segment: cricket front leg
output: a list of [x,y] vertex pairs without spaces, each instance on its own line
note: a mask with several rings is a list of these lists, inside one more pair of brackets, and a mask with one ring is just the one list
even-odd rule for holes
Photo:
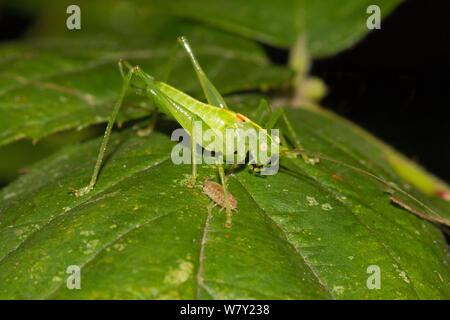
[[227,228],[231,228],[232,226],[232,213],[228,192],[227,183],[223,166],[218,164],[218,168],[220,180],[223,188],[225,200],[226,208],[226,221],[224,226]]
[[[97,181],[98,175],[101,167],[105,152],[110,136],[111,132],[117,116],[119,110],[122,104],[125,95],[130,85],[131,77],[137,72],[137,67],[135,67],[130,69],[126,76],[125,75],[124,80],[120,94],[112,113],[109,119],[108,123],[100,148],[99,152],[91,179],[89,185],[77,190],[72,191],[75,196],[79,197],[84,195],[90,192],[94,187]],[[119,66],[122,74],[123,74],[122,67],[122,61],[120,61]]]
[[281,113],[282,118],[285,123],[287,129],[288,137],[290,140],[294,142],[295,149],[294,151],[298,153],[302,158],[305,162],[313,165],[319,162],[319,159],[316,157],[309,157],[305,151],[305,150],[300,142],[300,140],[296,134],[291,123],[288,119],[284,110],[282,108],[282,115]]
[[[304,161],[310,164],[314,164],[319,162],[317,158],[309,158],[305,152],[300,140],[295,132],[291,123],[288,119],[285,112],[283,108],[279,108],[274,112],[272,112],[269,107],[269,112],[271,113],[270,117],[266,123],[265,127],[268,131],[273,128],[280,119],[281,118],[285,124],[286,129],[285,134],[290,141],[291,141],[294,146],[295,150],[291,151],[287,152],[294,155],[300,155]],[[282,143],[285,144],[284,137],[281,137]]]

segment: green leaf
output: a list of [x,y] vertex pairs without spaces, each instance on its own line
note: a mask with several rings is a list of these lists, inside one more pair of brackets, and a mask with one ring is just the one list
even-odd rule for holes
[[276,46],[288,47],[295,42],[297,34],[297,30],[295,26],[297,3],[293,0],[281,1],[259,0],[251,0],[243,2],[238,0],[224,1],[217,1],[195,0],[194,1],[182,0],[177,2],[163,1],[153,1],[152,5],[167,14],[171,14],[176,16],[190,18],[222,29],[231,32]]
[[[361,128],[329,111],[321,108],[315,108],[300,121],[309,123],[315,135],[319,135],[328,141],[336,148],[344,152],[348,156],[342,157],[337,154],[333,154],[334,159],[338,159],[345,164],[365,171],[364,175],[381,184],[385,191],[393,196],[410,204],[410,208],[421,213],[425,212],[430,220],[450,225],[450,215],[448,199],[450,192],[450,188],[442,181],[435,177],[388,145],[377,139]],[[319,151],[313,139],[310,144],[305,144],[309,150]],[[318,121],[323,121],[323,126],[318,127],[314,124]],[[309,126],[305,125],[302,130],[308,131]],[[327,149],[323,149],[324,153],[328,154]],[[303,133],[306,137],[311,135]],[[346,141],[347,145],[341,142]]]
[[308,47],[313,57],[323,57],[333,55],[354,45],[370,31],[366,26],[366,22],[371,14],[366,13],[367,8],[372,5],[379,5],[381,17],[383,18],[390,14],[403,0],[379,0],[375,1],[371,0],[347,1],[331,0],[321,1],[309,0],[305,0],[305,16],[306,34],[308,41]]
[[104,132],[104,125],[98,126],[91,126],[81,131],[74,130],[64,131],[58,134],[55,134],[41,140],[35,144],[29,140],[22,140],[0,147],[0,154],[5,155],[0,158],[0,186],[4,186],[15,179],[20,174],[27,173],[29,165],[44,158],[68,144],[75,143],[96,137],[100,135]]
[[[322,153],[344,164],[323,159],[317,165],[309,165],[298,159],[290,159],[275,176],[259,177],[240,169],[229,180],[229,189],[238,201],[238,211],[234,213],[232,229],[224,229],[225,215],[216,208],[209,210],[210,200],[197,189],[186,188],[186,178],[191,171],[189,165],[174,165],[170,159],[171,147],[170,134],[175,125],[169,121],[161,121],[156,131],[148,137],[138,137],[131,128],[113,134],[106,161],[95,189],[83,198],[76,198],[67,191],[68,187],[79,188],[88,183],[100,143],[99,139],[68,147],[32,167],[31,171],[0,192],[0,298],[92,299],[97,298],[248,299],[449,299],[449,257],[442,233],[436,226],[393,204],[385,192],[386,185],[347,166],[353,165],[406,188],[406,184],[390,165],[385,153],[373,139],[334,116],[312,110],[296,109],[288,112],[305,147],[309,150]],[[258,100],[252,96],[235,96],[227,101],[231,109],[252,115]],[[66,268],[71,265],[81,266],[81,290],[69,290],[66,286]],[[430,198],[409,186],[408,192],[440,213],[449,215],[448,203],[441,202],[439,209]],[[381,272],[381,289],[369,290],[366,285],[369,275],[366,268],[377,265]],[[200,166],[200,176],[216,177],[216,170],[207,166]]]
[[352,1],[330,0],[289,0],[285,1],[253,0],[243,2],[238,0],[220,1],[222,2],[203,0],[183,0],[178,2],[164,1],[157,1],[152,4],[177,16],[189,18],[275,46],[286,48],[293,47],[299,35],[305,35],[308,40],[308,47],[313,57],[321,57],[335,54],[353,45],[370,31],[365,24],[369,16],[366,11],[371,4],[380,6],[381,17],[386,17],[402,0],[376,0]]
[[[136,0],[125,3],[119,2],[113,4],[109,1],[77,1],[84,12],[88,12],[83,17],[83,27],[80,32],[92,33],[97,32],[121,34],[131,37],[152,34],[153,25],[161,20],[170,16],[191,20],[270,45],[282,48],[292,48],[300,35],[307,38],[309,51],[313,57],[324,57],[339,53],[355,44],[369,32],[366,22],[370,15],[366,9],[371,5],[379,5],[382,18],[387,17],[403,0],[355,0],[351,1],[331,0],[286,0],[282,1],[260,0],[251,0],[243,1],[237,0],[219,1],[197,0],[184,0],[172,1],[158,0],[148,1]],[[40,2],[37,8],[35,1],[20,0],[21,8],[38,11],[40,15],[37,34],[65,34],[71,37],[77,36],[65,28],[65,16],[61,14],[71,2],[60,1]]]
[[[108,38],[98,39],[75,38],[69,41],[61,39],[53,40],[31,40],[24,43],[4,45],[0,50],[0,145],[22,138],[39,139],[57,131],[73,128],[80,129],[89,125],[106,121],[111,113],[123,80],[120,75],[117,65],[118,59],[127,59],[133,64],[140,64],[145,71],[156,76],[163,72],[170,52],[176,43],[176,37],[185,32],[190,37],[194,50],[208,75],[222,93],[245,90],[260,89],[268,89],[286,82],[290,76],[290,72],[282,67],[271,65],[262,49],[252,42],[189,24],[172,24],[170,31],[165,28],[164,36],[155,36],[160,34],[156,27],[154,37],[114,41]],[[170,81],[175,87],[201,98],[200,87],[190,64],[181,50]],[[149,106],[146,99],[129,95],[118,122],[149,115]]]

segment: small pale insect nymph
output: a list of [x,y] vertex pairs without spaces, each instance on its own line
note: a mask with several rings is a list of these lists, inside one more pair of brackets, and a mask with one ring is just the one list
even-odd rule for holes
[[[202,193],[206,194],[213,202],[223,208],[226,208],[226,201],[224,191],[222,185],[218,183],[206,179],[202,185],[195,185],[191,187],[202,187]],[[235,199],[228,190],[228,198],[231,211],[237,209],[237,203],[236,199]]]

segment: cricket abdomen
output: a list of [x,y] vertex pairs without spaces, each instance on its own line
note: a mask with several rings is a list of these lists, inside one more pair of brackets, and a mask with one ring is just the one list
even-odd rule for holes
[[[205,193],[210,199],[223,208],[226,208],[226,201],[222,185],[218,184],[218,183],[207,180],[206,180],[203,185],[203,193]],[[232,196],[230,192],[228,192],[228,198],[230,206],[230,209],[233,210],[237,209],[237,203],[236,199]]]

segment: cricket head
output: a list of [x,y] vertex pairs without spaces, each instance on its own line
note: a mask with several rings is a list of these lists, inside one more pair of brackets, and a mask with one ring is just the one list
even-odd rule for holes
[[236,114],[236,117],[241,120],[238,125],[237,134],[237,144],[245,146],[244,147],[247,154],[248,151],[249,159],[248,163],[255,173],[268,174],[268,172],[276,167],[276,171],[278,171],[279,155],[280,142],[279,131],[278,129],[271,129],[269,132],[242,114]]

